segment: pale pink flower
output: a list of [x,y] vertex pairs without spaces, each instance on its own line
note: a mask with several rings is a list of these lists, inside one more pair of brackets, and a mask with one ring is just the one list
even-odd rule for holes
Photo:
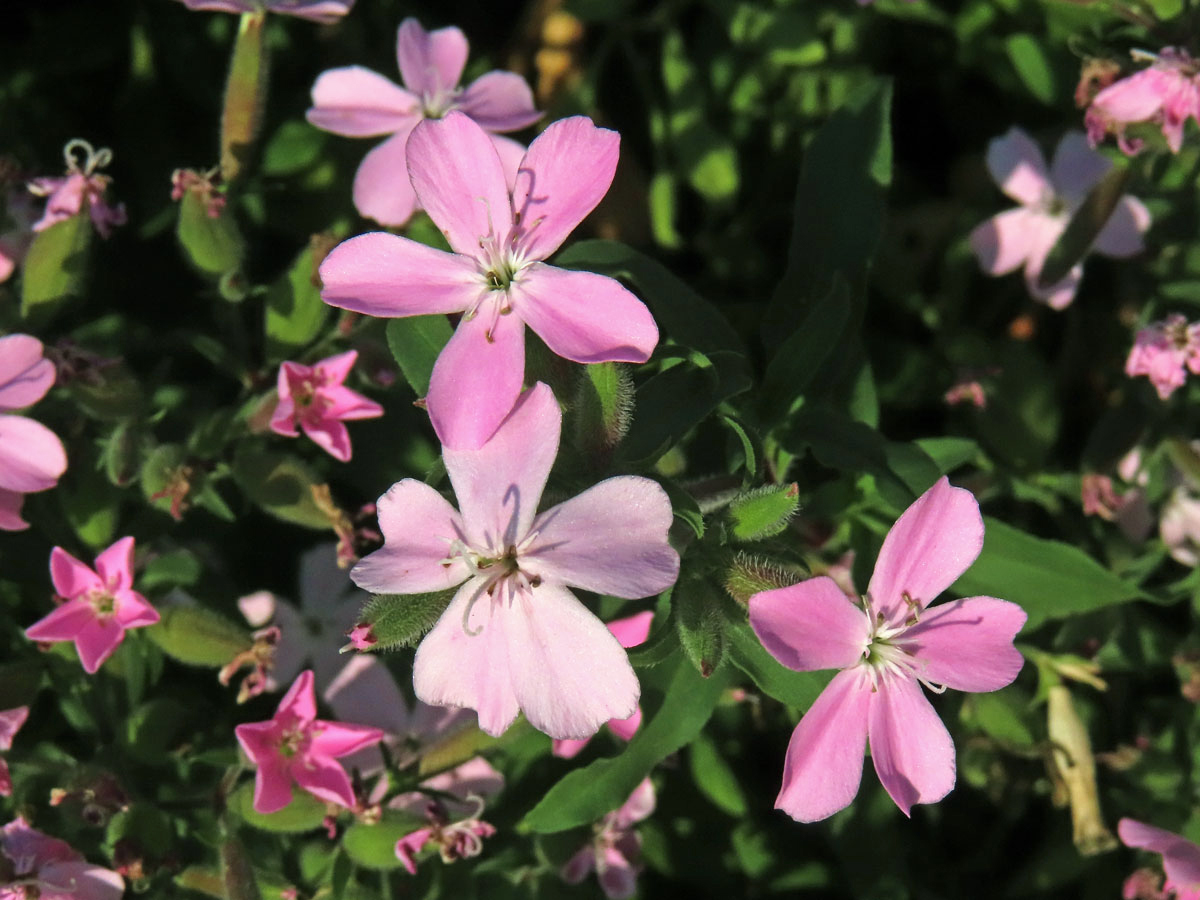
[[[33,194],[48,198],[44,214],[32,227],[34,231],[41,231],[81,213],[86,207],[96,231],[103,237],[108,237],[113,227],[125,224],[127,218],[124,204],[110,206],[104,197],[112,178],[96,171],[112,162],[112,152],[107,148],[94,149],[88,142],[81,139],[74,139],[65,144],[64,153],[67,170],[63,177],[40,177],[29,182],[28,187]],[[82,154],[82,164],[76,157],[77,152]]]
[[86,862],[82,856],[65,842],[48,836],[32,828],[24,818],[19,817],[0,829],[0,849],[14,872],[10,881],[0,885],[0,900],[28,900],[35,897],[41,900],[118,900],[124,893],[124,881],[118,873]]
[[1027,617],[1018,605],[986,596],[963,599],[925,609],[969,567],[982,549],[984,529],[977,503],[969,491],[952,487],[944,476],[905,511],[886,537],[862,606],[851,602],[831,578],[821,577],[754,595],[749,602],[750,623],[768,651],[786,667],[800,671],[842,668],[802,718],[791,738],[776,807],[804,823],[825,818],[849,805],[859,789],[864,748],[869,735],[872,760],[884,788],[907,816],[915,803],[933,803],[946,795],[955,784],[955,751],[950,735],[920,688],[922,684],[940,693],[945,687],[975,692],[996,690],[1014,681],[1023,661],[1012,641]]
[[[970,245],[985,273],[998,277],[1023,267],[1027,288],[1034,298],[1060,310],[1072,302],[1083,273],[1082,261],[1058,282],[1043,289],[1037,284],[1046,259],[1091,188],[1104,177],[1113,163],[1089,147],[1084,134],[1071,131],[1060,140],[1049,171],[1039,148],[1024,130],[1014,126],[1003,136],[990,141],[986,157],[987,166],[999,188],[1021,206],[999,214],[976,227],[970,235]],[[1124,195],[1090,249],[1104,256],[1123,258],[1137,254],[1143,250],[1142,234],[1148,229],[1152,217],[1139,199]]]
[[1152,122],[1159,125],[1172,152],[1178,153],[1182,145],[1184,126],[1188,118],[1200,121],[1200,86],[1197,63],[1186,51],[1168,46],[1157,57],[1139,51],[1136,56],[1154,60],[1150,67],[1113,83],[1096,94],[1085,116],[1089,139],[1094,146],[1109,133],[1116,133],[1121,151],[1132,156],[1140,150],[1142,142],[1125,138],[1126,125],[1141,122]]
[[1180,486],[1174,490],[1160,513],[1159,526],[1159,534],[1170,556],[1182,565],[1193,567],[1200,565],[1200,499],[1190,493],[1186,487]]
[[[468,43],[461,29],[449,27],[427,32],[415,18],[406,18],[398,28],[397,55],[403,88],[378,73],[356,65],[322,72],[312,88],[312,106],[307,113],[308,122],[320,129],[348,137],[389,137],[368,153],[356,173],[353,189],[354,204],[359,213],[386,226],[403,226],[422,205],[407,174],[406,143],[415,126],[424,118],[439,118],[456,109],[467,115],[489,133],[514,131],[529,126],[540,118],[527,82],[515,73],[494,70],[481,76],[465,88],[458,87],[468,55]],[[525,150],[518,142],[492,134],[490,139],[503,164],[510,189]]]
[[357,358],[357,352],[352,350],[320,361],[311,367],[288,360],[281,364],[277,380],[278,403],[270,421],[270,428],[277,434],[293,437],[298,436],[297,425],[319,446],[339,461],[350,461],[352,450],[348,431],[343,421],[380,417],[384,411],[379,404],[344,386],[344,382]]
[[1174,893],[1176,900],[1200,900],[1200,846],[1178,835],[1130,818],[1122,818],[1118,823],[1118,834],[1122,842],[1129,847],[1147,850],[1161,855],[1166,879],[1162,890]]
[[292,801],[291,782],[322,800],[353,809],[357,803],[348,773],[336,760],[378,743],[384,736],[380,729],[361,725],[318,720],[312,670],[306,670],[300,674],[280,703],[272,719],[262,722],[237,725],[235,734],[243,750],[257,766],[253,806],[259,813],[271,813],[284,808]]
[[433,367],[426,407],[441,443],[453,449],[476,449],[491,436],[519,396],[524,378],[524,329],[527,324],[558,355],[583,364],[604,361],[645,362],[658,341],[658,330],[647,307],[612,277],[548,266],[544,262],[606,194],[616,169],[620,136],[578,116],[553,122],[531,145],[521,163],[516,188],[511,192],[490,136],[468,116],[453,111],[440,120],[424,119],[413,131],[408,144],[409,173],[419,201],[447,237],[454,254],[384,232],[360,235],[336,247],[320,266],[324,300],[332,305],[381,317],[463,312],[457,329]]
[[1184,316],[1172,313],[1164,320],[1152,323],[1138,331],[1124,370],[1130,377],[1147,376],[1155,387],[1161,399],[1165,400],[1186,382],[1187,371],[1200,375],[1200,322],[1189,324]]
[[[643,611],[628,617],[608,623],[608,628],[624,648],[628,649],[643,643],[648,637],[653,617],[653,611]],[[623,741],[630,741],[642,722],[642,712],[639,706],[632,716],[624,719],[613,719],[606,723],[611,732]],[[553,755],[567,759],[573,758],[585,747],[589,739],[554,740],[552,746]]]
[[190,10],[205,11],[215,11],[239,14],[263,11],[294,16],[323,24],[330,24],[337,21],[349,12],[356,0],[181,0]]
[[51,576],[57,594],[65,600],[58,608],[25,630],[26,638],[40,642],[74,641],[83,667],[89,674],[94,673],[123,640],[126,630],[155,624],[161,617],[142,595],[134,590],[132,569],[134,546],[133,537],[123,537],[96,557],[94,571],[59,547],[53,547],[50,559]]
[[680,558],[666,541],[673,510],[660,485],[641,476],[610,477],[576,497],[537,515],[537,506],[558,449],[562,414],[551,390],[540,382],[522,396],[490,441],[476,451],[443,449],[443,460],[463,513],[456,511],[437,491],[421,481],[406,479],[393,486],[377,503],[385,546],[359,562],[350,574],[359,586],[374,593],[423,593],[463,585],[417,650],[414,666],[415,696],[428,704],[477,709],[481,730],[499,736],[521,711],[534,726],[556,739],[590,737],[604,722],[633,715],[641,689],[619,640],[568,589],[574,587],[623,598],[656,595],[676,581]]
[[[29,708],[25,706],[0,711],[0,751],[6,751],[11,748],[13,739],[28,717]],[[12,792],[12,785],[11,776],[6,761],[0,756],[0,797],[10,796]]]
[[55,486],[67,467],[67,459],[62,443],[56,435],[42,424],[26,417],[4,414],[33,405],[46,394],[55,381],[54,364],[43,357],[43,345],[35,338],[21,333],[0,337],[0,530],[23,530],[29,526],[20,516],[25,494],[46,490]]
[[626,900],[636,893],[636,878],[640,870],[641,838],[633,829],[633,825],[649,817],[655,809],[656,797],[652,782],[646,777],[619,809],[607,815],[597,824],[591,841],[567,862],[560,873],[563,880],[572,885],[581,883],[591,871],[595,870],[602,890],[610,900]]

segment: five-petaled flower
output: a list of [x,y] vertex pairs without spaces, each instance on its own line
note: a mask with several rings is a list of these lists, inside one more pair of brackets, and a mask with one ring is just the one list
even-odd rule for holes
[[[1070,132],[1060,140],[1049,171],[1039,148],[1025,132],[1014,126],[1003,136],[990,141],[986,157],[987,167],[1000,189],[1022,205],[997,215],[973,229],[969,241],[981,267],[990,275],[1001,276],[1023,266],[1027,288],[1033,297],[1058,310],[1071,304],[1084,272],[1080,261],[1061,280],[1042,288],[1039,281],[1046,259],[1093,186],[1113,167],[1110,161],[1089,147],[1085,136],[1077,132]],[[1150,214],[1140,200],[1124,194],[1090,248],[1101,255],[1120,258],[1136,255],[1143,249],[1142,235],[1150,225]]]
[[25,494],[46,490],[55,486],[67,467],[67,459],[61,440],[47,427],[27,417],[5,414],[31,405],[41,399],[55,382],[55,366],[43,356],[43,345],[35,338],[20,333],[0,337],[0,530],[23,530],[29,526],[20,516]]
[[26,638],[40,642],[74,641],[85,672],[94,673],[122,641],[127,629],[148,626],[160,621],[159,614],[140,593],[134,590],[132,569],[134,546],[133,537],[123,537],[96,557],[95,571],[59,547],[53,548],[50,559],[51,576],[57,594],[66,600],[58,608],[26,630]]
[[354,5],[355,0],[181,0],[190,10],[203,11],[216,11],[237,14],[266,12],[290,15],[323,24],[332,24],[347,14]]
[[117,872],[87,863],[81,855],[65,842],[48,836],[30,826],[24,818],[19,817],[0,829],[0,851],[7,860],[0,860],[0,869],[9,869],[12,876],[0,884],[0,900],[119,900],[124,892],[124,880]]
[[1142,140],[1127,138],[1125,133],[1127,125],[1142,122],[1152,122],[1160,126],[1170,150],[1177,154],[1182,145],[1184,127],[1188,117],[1200,122],[1200,65],[1184,50],[1167,46],[1156,56],[1138,51],[1137,56],[1152,59],[1151,66],[1107,86],[1095,95],[1085,116],[1089,139],[1094,146],[1109,133],[1115,133],[1121,150],[1130,156],[1141,150]]
[[[80,214],[86,207],[96,231],[103,237],[108,237],[113,227],[125,224],[127,218],[124,205],[109,206],[105,197],[111,178],[96,171],[112,163],[112,152],[107,148],[94,149],[88,142],[81,139],[73,139],[64,146],[64,153],[67,169],[65,176],[35,178],[27,185],[31,193],[48,198],[44,214],[32,227],[34,231],[42,231],[60,222]],[[76,157],[77,152],[82,154],[82,164]]]
[[320,266],[324,300],[331,305],[379,316],[463,313],[457,329],[433,366],[427,405],[435,431],[445,447],[476,450],[491,436],[520,395],[524,377],[524,329],[527,324],[558,355],[582,364],[606,361],[645,362],[658,341],[658,330],[647,307],[615,279],[588,272],[561,269],[543,263],[607,192],[616,168],[620,136],[579,116],[553,122],[531,145],[520,165],[515,190],[509,190],[500,158],[488,133],[462,112],[451,112],[441,119],[420,122],[408,142],[408,167],[419,201],[446,236],[454,252],[447,253],[409,239],[378,232],[358,236],[336,247]]
[[234,728],[237,740],[247,755],[257,766],[253,804],[256,811],[268,814],[284,808],[292,801],[291,782],[322,800],[353,809],[357,803],[348,773],[336,760],[378,743],[385,736],[381,729],[367,726],[318,720],[312,670],[306,670],[300,674],[280,703],[272,719],[262,722],[242,724]]
[[967,490],[952,487],[944,476],[905,511],[886,537],[862,606],[852,603],[830,577],[821,577],[753,595],[748,606],[751,625],[769,652],[785,666],[798,671],[841,668],[799,723],[790,740],[777,807],[801,822],[817,821],[845,808],[859,791],[864,747],[869,734],[872,759],[883,786],[907,816],[913,804],[935,802],[947,794],[955,784],[955,751],[950,735],[921,690],[922,684],[939,693],[947,687],[972,692],[995,691],[1015,680],[1023,658],[1012,642],[1027,618],[1018,605],[986,596],[963,599],[925,609],[969,567],[982,549],[984,528],[976,500]]
[[642,840],[632,826],[649,817],[655,809],[656,797],[652,782],[646,777],[619,809],[606,815],[595,827],[592,839],[567,862],[561,871],[561,877],[570,885],[580,884],[592,869],[596,871],[601,888],[610,900],[626,900],[635,894]]
[[534,726],[554,738],[588,738],[606,721],[634,715],[641,689],[620,641],[568,590],[571,586],[626,599],[656,595],[676,581],[680,558],[666,541],[673,509],[659,484],[638,476],[615,476],[542,513],[536,511],[560,442],[561,413],[552,391],[541,382],[524,394],[489,442],[476,451],[443,449],[443,459],[461,509],[461,514],[428,484],[408,478],[394,485],[377,503],[385,546],[359,562],[350,575],[362,588],[375,593],[422,593],[463,585],[418,648],[414,665],[414,691],[424,703],[476,708],[482,730],[497,736],[523,711]]
[[1118,822],[1118,834],[1122,842],[1129,847],[1147,850],[1161,855],[1166,878],[1162,890],[1168,894],[1174,893],[1175,900],[1200,900],[1200,846],[1174,833],[1127,817]]
[[[462,111],[488,132],[510,132],[529,126],[540,118],[527,82],[515,73],[495,70],[481,76],[464,89],[458,86],[468,56],[468,43],[462,31],[454,26],[427,32],[415,18],[406,18],[398,28],[397,57],[404,89],[380,74],[356,65],[322,72],[312,88],[312,106],[307,113],[308,122],[320,129],[348,137],[388,137],[365,156],[354,178],[353,199],[359,213],[386,226],[403,226],[421,205],[408,176],[406,146],[414,128],[423,118],[440,118],[452,110]],[[490,139],[504,165],[510,188],[526,148],[513,140],[492,134]]]
[[319,446],[339,461],[346,462],[351,458],[352,450],[348,431],[343,421],[380,417],[384,411],[379,404],[344,386],[344,382],[357,358],[357,352],[352,350],[317,362],[312,367],[290,361],[282,362],[277,379],[278,403],[270,421],[270,428],[279,435],[298,437],[297,425]]

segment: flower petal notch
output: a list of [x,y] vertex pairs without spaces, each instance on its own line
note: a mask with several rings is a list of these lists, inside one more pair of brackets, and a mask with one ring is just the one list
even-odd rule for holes
[[907,509],[886,536],[863,604],[853,603],[827,575],[753,595],[749,602],[750,624],[768,651],[784,665],[795,670],[841,669],[799,723],[788,746],[782,786],[775,806],[802,823],[821,820],[848,806],[859,789],[863,752],[869,740],[874,767],[886,791],[907,816],[914,804],[938,802],[955,784],[955,750],[948,732],[921,690],[922,685],[939,693],[948,687],[971,692],[995,691],[1014,681],[1024,661],[1012,642],[1027,618],[1018,605],[986,596],[964,599],[925,609],[972,564],[982,548],[983,524],[976,501],[967,490],[952,487],[944,476]]
[[361,235],[338,246],[321,264],[322,298],[331,305],[376,316],[463,313],[456,331],[434,365],[426,405],[439,440],[450,449],[479,449],[516,403],[523,381],[525,326],[531,328],[556,353],[575,362],[646,362],[658,341],[658,329],[647,307],[612,277],[560,269],[543,262],[604,196],[615,173],[620,137],[580,116],[554,122],[533,142],[520,164],[513,189],[489,134],[462,112],[452,111],[440,119],[426,119],[414,128],[408,144],[408,167],[416,197],[445,235],[454,253],[445,253],[401,237],[379,233]]
[[678,575],[679,557],[666,540],[673,513],[667,495],[655,481],[635,476],[617,476],[539,514],[537,508],[557,452],[562,416],[552,391],[541,382],[525,393],[488,442],[476,450],[443,450],[444,462],[460,506],[460,514],[427,486],[409,479],[398,483],[377,503],[385,546],[361,561],[350,574],[359,586],[374,593],[412,593],[461,585],[443,614],[418,647],[414,667],[414,687],[417,698],[428,704],[476,709],[481,730],[499,736],[522,711],[534,726],[556,739],[587,739],[609,720],[633,717],[641,689],[623,648],[615,635],[569,591],[572,586],[631,599],[657,594],[671,585]]

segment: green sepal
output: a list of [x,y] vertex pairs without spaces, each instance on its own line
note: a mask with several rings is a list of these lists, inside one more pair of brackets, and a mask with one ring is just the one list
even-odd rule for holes
[[741,494],[730,503],[727,509],[729,525],[728,532],[733,539],[739,541],[758,541],[777,535],[785,529],[799,507],[799,491],[796,483],[785,485],[767,485]]
[[458,590],[456,586],[440,591],[418,594],[383,594],[374,596],[364,607],[360,619],[361,623],[370,627],[370,632],[374,640],[370,649],[379,650],[415,646],[439,619]]

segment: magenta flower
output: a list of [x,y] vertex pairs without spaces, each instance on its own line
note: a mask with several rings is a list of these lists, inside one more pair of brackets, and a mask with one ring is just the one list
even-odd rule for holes
[[349,12],[356,0],[181,0],[190,10],[226,12],[236,14],[262,12],[290,15],[324,24],[330,24],[337,21]]
[[[6,751],[11,748],[13,739],[28,717],[29,708],[25,706],[0,711],[0,751]],[[0,757],[0,797],[10,796],[12,792],[12,784],[10,772],[4,759]]]
[[27,900],[32,897],[41,900],[119,900],[124,892],[124,881],[118,873],[86,862],[81,855],[63,841],[48,836],[32,828],[24,818],[19,817],[0,829],[0,850],[7,859],[13,873],[11,879],[0,885],[0,900]]
[[[436,119],[458,109],[488,132],[510,132],[529,126],[540,118],[527,82],[515,73],[495,70],[482,75],[465,88],[458,87],[468,55],[468,43],[462,31],[455,26],[427,32],[415,18],[406,18],[398,28],[397,55],[403,88],[376,72],[355,65],[326,71],[319,76],[312,89],[312,105],[306,119],[317,128],[347,137],[389,137],[368,153],[357,171],[352,192],[357,212],[386,226],[403,226],[421,205],[408,176],[406,145],[415,126],[424,118]],[[521,143],[491,134],[490,141],[501,159],[510,189],[525,150]]]
[[287,806],[292,800],[291,785],[292,781],[321,800],[353,809],[356,802],[349,776],[336,759],[349,755],[379,742],[384,736],[382,730],[367,726],[318,720],[312,670],[306,670],[300,674],[280,703],[275,715],[268,721],[238,725],[235,733],[241,747],[258,768],[255,781],[254,808],[261,813],[275,812]]
[[1018,605],[989,597],[964,598],[926,611],[926,607],[968,568],[981,551],[984,529],[978,505],[969,491],[952,487],[944,476],[905,511],[884,540],[862,607],[850,601],[831,578],[822,577],[752,595],[749,605],[750,623],[768,651],[786,667],[800,671],[841,668],[791,735],[777,807],[798,821],[809,822],[825,818],[849,805],[859,789],[864,748],[869,734],[872,760],[884,788],[907,816],[915,803],[933,803],[947,794],[955,784],[955,750],[949,734],[919,686],[940,692],[947,687],[972,692],[994,691],[1014,681],[1023,661],[1012,641],[1027,617]]
[[26,638],[40,642],[74,641],[85,672],[94,673],[122,641],[126,630],[155,624],[160,618],[159,614],[133,586],[132,570],[134,538],[125,536],[97,556],[95,572],[59,547],[53,548],[50,559],[51,576],[56,591],[66,602],[26,630]]
[[321,265],[322,298],[331,305],[378,316],[464,313],[454,334],[434,365],[426,405],[441,443],[453,449],[477,449],[491,436],[520,395],[524,374],[524,326],[529,325],[556,354],[580,363],[608,361],[645,362],[657,343],[658,330],[647,307],[612,277],[551,267],[543,262],[606,194],[617,164],[619,136],[579,116],[553,122],[532,144],[521,162],[516,189],[510,192],[500,159],[487,132],[461,112],[451,112],[442,119],[419,122],[408,143],[409,170],[418,199],[456,251],[450,254],[389,233],[372,233],[355,237],[334,249]]
[[[1014,126],[1003,136],[990,141],[986,161],[990,173],[1002,191],[1022,205],[999,214],[976,227],[969,236],[970,245],[985,273],[995,276],[1004,275],[1023,266],[1027,287],[1032,297],[1058,310],[1072,303],[1083,272],[1082,261],[1057,283],[1041,289],[1037,283],[1047,257],[1061,236],[1074,212],[1081,206],[1091,188],[1110,170],[1111,162],[1088,146],[1086,138],[1078,132],[1069,132],[1059,142],[1049,172],[1040,149],[1024,131]],[[1142,236],[1151,222],[1150,213],[1139,200],[1129,195],[1122,196],[1109,220],[1090,248],[1101,255],[1122,258],[1137,254],[1143,249]]]
[[1157,57],[1139,52],[1138,56],[1154,60],[1150,67],[1113,83],[1096,94],[1085,116],[1089,139],[1093,146],[1110,133],[1115,133],[1122,151],[1132,156],[1141,149],[1142,141],[1125,138],[1126,125],[1141,122],[1152,122],[1160,126],[1171,152],[1178,153],[1182,145],[1184,125],[1189,117],[1200,122],[1200,83],[1197,62],[1184,50],[1167,46]]
[[595,828],[592,840],[566,863],[561,872],[562,879],[572,886],[581,883],[591,871],[595,870],[602,889],[609,900],[626,900],[635,894],[637,874],[640,870],[641,839],[632,826],[652,815],[656,805],[656,797],[652,782],[646,777],[619,809],[605,816]]
[[1118,834],[1122,842],[1129,847],[1147,850],[1161,855],[1166,879],[1162,889],[1168,893],[1173,891],[1176,900],[1200,900],[1200,846],[1178,835],[1130,818],[1122,818],[1118,823]]
[[357,358],[357,352],[352,350],[323,360],[310,367],[291,361],[282,362],[277,379],[278,403],[270,421],[270,428],[277,434],[292,437],[298,436],[297,424],[316,444],[342,463],[351,459],[352,451],[348,431],[343,422],[382,416],[383,410],[379,404],[344,386],[344,382]]
[[1165,400],[1186,382],[1186,373],[1200,374],[1200,322],[1191,324],[1180,314],[1171,314],[1164,320],[1152,324],[1138,331],[1134,345],[1127,360],[1125,370],[1130,377],[1147,376],[1155,387],[1161,399]]
[[676,581],[680,559],[666,540],[673,513],[667,495],[656,482],[637,476],[613,477],[538,515],[536,509],[558,449],[562,416],[551,389],[540,383],[523,395],[490,441],[477,451],[443,449],[443,460],[463,513],[425,483],[408,478],[394,485],[377,503],[385,546],[362,560],[350,573],[355,582],[372,593],[422,593],[463,585],[418,648],[414,665],[414,689],[418,699],[434,705],[467,707],[478,711],[480,729],[499,736],[522,710],[534,726],[556,739],[590,737],[605,721],[634,714],[641,688],[619,641],[568,589],[573,587],[624,598],[656,595]]
[[[124,204],[110,206],[104,198],[111,178],[96,171],[112,162],[112,152],[108,148],[94,149],[88,142],[81,139],[73,139],[64,146],[64,154],[67,170],[63,177],[41,177],[29,182],[28,188],[34,195],[48,197],[44,214],[32,227],[34,231],[41,231],[81,213],[86,206],[96,231],[103,237],[108,237],[113,227],[125,224],[127,218]],[[77,151],[83,155],[82,165],[76,158]]]
[[20,516],[25,494],[46,490],[55,486],[67,467],[67,459],[62,443],[56,435],[42,424],[26,417],[4,414],[33,405],[46,394],[55,381],[55,366],[43,356],[43,345],[35,338],[21,333],[0,337],[0,530],[16,531],[30,527]]
[[[625,649],[629,649],[642,643],[647,639],[653,617],[653,611],[644,611],[631,616],[608,623],[607,627]],[[642,720],[642,713],[639,705],[632,716],[624,719],[612,719],[607,724],[612,733],[622,740],[629,741],[639,728]],[[566,759],[573,758],[585,747],[589,739],[554,740],[552,746],[553,755]]]

